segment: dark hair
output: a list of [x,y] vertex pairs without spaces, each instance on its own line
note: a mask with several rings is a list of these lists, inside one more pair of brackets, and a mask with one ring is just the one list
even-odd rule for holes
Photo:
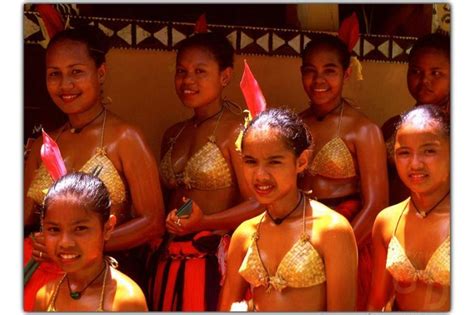
[[310,53],[317,48],[323,47],[327,47],[331,48],[335,50],[339,56],[340,63],[345,71],[350,65],[350,58],[351,56],[347,46],[339,37],[325,33],[318,33],[313,36],[311,41],[306,45],[302,53],[302,57],[303,63]]
[[51,49],[56,44],[66,40],[78,41],[86,45],[90,56],[94,61],[97,67],[101,66],[105,61],[105,56],[109,49],[107,36],[99,29],[95,27],[89,26],[82,26],[82,27],[71,29],[67,29],[60,32],[55,35],[48,44],[47,51]]
[[312,144],[312,136],[305,124],[294,111],[284,108],[274,108],[264,111],[256,116],[244,130],[242,138],[242,150],[244,145],[246,135],[250,129],[258,129],[267,130],[271,128],[279,129],[277,130],[284,141],[287,147],[293,151],[297,157],[306,149],[308,149]]
[[423,127],[431,125],[437,124],[444,135],[448,137],[450,136],[450,120],[449,113],[442,111],[438,106],[432,105],[419,105],[406,112],[401,115],[401,119],[396,126],[396,133],[403,126],[408,123],[412,123],[419,127]]
[[177,60],[180,56],[180,54],[189,48],[196,47],[202,48],[210,52],[217,62],[221,71],[229,67],[233,68],[234,56],[234,50],[231,44],[227,39],[227,38],[219,33],[213,32],[208,32],[206,33],[197,33],[189,37],[178,44],[177,49]]
[[409,60],[410,62],[416,53],[423,49],[429,49],[429,48],[438,50],[444,54],[450,60],[450,36],[445,34],[439,33],[432,33],[434,34],[429,34],[419,38],[415,43],[412,48],[409,54]]
[[72,197],[78,199],[83,208],[94,212],[100,216],[102,224],[106,222],[110,215],[111,202],[108,190],[103,182],[98,177],[82,172],[73,172],[63,176],[55,182],[49,190],[44,200],[42,217],[44,218],[47,210],[52,202],[57,198],[64,197]]

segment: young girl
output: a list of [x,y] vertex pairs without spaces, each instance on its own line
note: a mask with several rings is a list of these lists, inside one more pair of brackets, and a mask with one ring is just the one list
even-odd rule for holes
[[[407,84],[411,95],[416,101],[415,106],[426,104],[434,105],[438,107],[446,113],[450,113],[450,39],[448,35],[444,35],[439,33],[425,35],[417,40],[410,52],[407,76]],[[390,204],[398,203],[405,199],[409,196],[409,190],[402,183],[398,175],[394,164],[393,153],[395,127],[400,121],[400,116],[397,115],[387,120],[383,125],[382,129],[388,152],[388,166],[390,186]]]
[[395,161],[398,173],[402,181],[410,190],[410,197],[404,201],[382,211],[378,216],[373,227],[374,269],[369,305],[369,310],[389,310],[435,312],[446,312],[450,310],[450,130],[449,121],[445,114],[437,107],[429,105],[421,105],[404,114],[396,132],[395,153]]
[[256,198],[266,209],[264,213],[241,224],[233,234],[228,255],[228,270],[220,301],[220,310],[229,311],[233,303],[243,301],[248,287],[252,292],[252,301],[249,306],[250,310],[263,311],[355,311],[356,295],[357,251],[355,239],[351,226],[343,216],[320,203],[305,196],[297,187],[297,178],[306,168],[310,160],[311,135],[297,115],[285,109],[272,109],[257,116],[245,130],[242,143],[242,150],[245,179]]
[[105,244],[110,238],[117,219],[111,213],[111,203],[108,191],[103,182],[96,177],[85,173],[76,172],[68,174],[59,179],[49,190],[45,198],[42,217],[46,250],[49,257],[65,272],[59,279],[48,283],[38,291],[35,306],[35,311],[147,311],[146,303],[143,293],[136,283],[124,274],[114,269],[115,260],[103,254]]
[[349,67],[350,55],[346,46],[339,38],[328,34],[317,34],[303,51],[301,71],[303,86],[310,100],[310,108],[300,114],[314,137],[314,151],[301,184],[301,188],[312,191],[311,196],[331,208],[342,214],[351,222],[357,241],[359,252],[358,310],[365,310],[367,295],[370,285],[371,260],[370,255],[370,234],[373,223],[378,212],[388,205],[388,187],[385,148],[382,135],[378,126],[349,104],[342,96],[344,82],[349,78],[351,68]]
[[[223,90],[230,83],[233,67],[233,47],[225,37],[217,33],[197,33],[182,42],[178,48],[176,63],[175,83],[176,93],[184,105],[194,111],[194,117],[171,126],[165,133],[162,143],[160,171],[165,189],[166,203],[169,212],[166,222],[167,230],[174,235],[166,247],[165,257],[155,257],[150,263],[157,273],[150,276],[150,291],[151,310],[174,311],[211,311],[216,310],[221,278],[219,269],[223,272],[223,258],[219,267],[216,255],[222,234],[235,228],[245,219],[252,217],[261,211],[255,201],[242,202],[250,194],[243,183],[241,172],[241,161],[239,153],[235,149],[235,143],[244,118],[241,110],[222,96]],[[183,199],[193,199],[192,214],[178,217],[176,209],[183,205]]]

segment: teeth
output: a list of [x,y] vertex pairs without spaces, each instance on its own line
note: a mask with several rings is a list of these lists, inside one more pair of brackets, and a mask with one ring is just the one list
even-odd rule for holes
[[76,95],[65,95],[61,96],[63,98],[61,99],[67,100],[71,100],[77,97]]
[[268,190],[272,188],[272,186],[268,185],[266,186],[257,186],[256,185],[257,189],[262,190]]
[[190,90],[184,90],[183,93],[186,94],[194,94],[197,92]]
[[315,92],[323,92],[327,91],[327,89],[314,89]]
[[79,257],[79,255],[71,254],[60,254],[60,257],[63,259],[73,259]]

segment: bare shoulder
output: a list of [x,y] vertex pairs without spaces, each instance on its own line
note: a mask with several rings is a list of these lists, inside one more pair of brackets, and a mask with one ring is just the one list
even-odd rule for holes
[[183,127],[186,122],[188,122],[188,120],[184,120],[176,123],[167,128],[163,134],[163,140],[167,140],[168,139],[176,136]]
[[307,108],[298,114],[298,115],[302,120],[306,122],[308,119],[314,117],[314,115],[312,111],[311,112],[311,108]]
[[54,280],[47,283],[40,288],[37,293],[35,302],[34,311],[46,311],[48,304],[49,303],[60,280]]
[[242,222],[233,233],[232,238],[238,239],[242,241],[248,240],[252,238],[252,237],[256,231],[258,223],[260,222],[261,218],[264,214],[259,214],[257,216]]
[[351,225],[345,217],[323,204],[315,200],[311,200],[310,203],[312,210],[312,217],[315,223],[315,225],[319,231],[324,234],[325,233],[353,233]]
[[145,297],[142,291],[138,285],[130,278],[126,275],[115,269],[111,268],[112,279],[116,281],[116,289],[113,307],[113,311],[148,311]]
[[107,128],[113,131],[113,133],[117,138],[122,140],[133,139],[137,139],[142,140],[144,137],[142,130],[137,126],[124,120],[112,112],[108,111],[107,114]]
[[240,106],[236,104],[231,105],[227,106],[222,115],[220,124],[225,127],[223,128],[221,127],[219,131],[221,134],[230,133],[227,135],[233,135],[231,134],[237,135],[241,131],[243,127],[246,114]]
[[404,201],[386,208],[379,212],[374,223],[374,232],[394,231],[395,226],[403,212],[407,204],[407,200]]
[[351,123],[353,123],[358,129],[369,128],[379,129],[378,125],[375,123],[363,113],[359,110],[353,105],[345,103],[347,104],[344,107],[344,116],[350,118]]

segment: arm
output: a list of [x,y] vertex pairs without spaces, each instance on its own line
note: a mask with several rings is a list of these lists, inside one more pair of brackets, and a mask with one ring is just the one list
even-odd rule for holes
[[372,245],[373,269],[370,293],[369,294],[367,307],[369,311],[381,311],[388,301],[390,296],[393,294],[393,282],[390,273],[386,270],[387,244],[384,235],[385,226],[384,212],[382,212],[377,218],[374,224],[372,235]]
[[338,215],[337,223],[334,223],[327,226],[321,240],[326,271],[327,303],[327,311],[355,311],[356,305],[357,281],[357,250],[356,241],[351,226],[343,217]]
[[164,233],[164,208],[157,165],[151,151],[145,142],[143,136],[135,128],[128,128],[121,132],[118,150],[123,168],[123,172],[127,181],[130,192],[133,212],[135,217],[131,220],[117,227],[112,233],[112,237],[106,244],[106,251],[122,250],[135,247],[155,238],[161,238]]
[[240,275],[238,271],[246,253],[246,244],[250,236],[247,230],[248,230],[247,224],[242,224],[234,233],[231,239],[227,256],[227,269],[225,281],[220,293],[218,308],[219,311],[230,311],[232,304],[244,300],[245,294],[248,284]]
[[358,245],[362,244],[369,238],[374,221],[378,213],[383,209],[388,206],[388,187],[386,151],[382,135],[379,128],[371,122],[362,126],[357,134],[355,139],[357,159],[359,168],[361,192],[363,207],[361,210],[351,222]]
[[24,225],[29,225],[34,224],[34,214],[33,212],[35,203],[31,198],[27,197],[27,193],[33,179],[36,171],[40,165],[41,160],[40,157],[40,150],[42,143],[42,136],[41,136],[35,140],[32,146],[32,148],[26,162],[24,174]]

